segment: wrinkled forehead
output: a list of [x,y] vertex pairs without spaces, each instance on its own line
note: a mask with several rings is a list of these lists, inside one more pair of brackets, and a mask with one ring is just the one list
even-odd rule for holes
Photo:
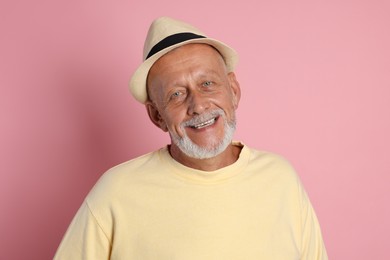
[[[151,70],[158,74],[154,69],[162,63],[167,67],[174,66],[177,57],[188,57],[189,59],[197,54],[209,57],[214,57],[222,61],[225,66],[226,64],[225,59],[218,50],[214,47],[208,44],[200,43],[192,43],[185,45],[181,46],[170,51],[159,58],[151,67],[148,72],[147,81],[147,86],[150,74]],[[175,54],[174,58],[171,57]]]

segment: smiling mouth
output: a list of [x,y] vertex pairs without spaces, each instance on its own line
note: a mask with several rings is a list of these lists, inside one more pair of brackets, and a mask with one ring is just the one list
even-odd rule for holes
[[213,118],[209,120],[201,123],[199,124],[194,125],[190,126],[191,128],[196,129],[201,129],[212,125],[216,122],[217,118]]

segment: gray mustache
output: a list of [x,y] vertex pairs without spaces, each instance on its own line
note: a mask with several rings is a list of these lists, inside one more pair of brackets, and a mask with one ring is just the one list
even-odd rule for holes
[[201,115],[197,115],[182,124],[184,127],[197,125],[199,124],[207,121],[218,116],[223,116],[224,114],[224,113],[222,109],[214,109],[216,110],[209,111]]

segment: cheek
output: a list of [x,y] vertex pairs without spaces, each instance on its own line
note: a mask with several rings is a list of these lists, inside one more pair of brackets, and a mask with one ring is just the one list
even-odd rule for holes
[[166,120],[164,120],[168,131],[180,136],[181,137],[185,136],[181,128],[181,125],[184,121],[178,112],[172,112],[170,113],[174,116],[167,116],[163,118]]
[[225,91],[227,92],[220,93],[217,98],[216,97],[213,101],[216,105],[220,107],[224,110],[235,110],[235,109],[237,106],[237,99],[235,95],[227,90]]
[[232,109],[235,110],[237,109],[238,105],[238,98],[233,92],[229,92],[229,94],[227,98],[226,97],[227,102],[229,102],[228,106]]

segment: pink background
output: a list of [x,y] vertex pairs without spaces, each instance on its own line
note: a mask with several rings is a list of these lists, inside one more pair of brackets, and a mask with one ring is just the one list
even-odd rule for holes
[[390,223],[390,172],[389,157],[390,137],[390,2],[369,0],[297,1],[238,1],[234,2],[202,0],[187,2],[177,0],[157,1],[42,1],[8,1],[0,3],[0,178],[0,259],[51,259],[66,229],[85,196],[102,173],[116,164],[160,147],[169,141],[168,137],[149,122],[144,107],[134,101],[127,90],[127,82],[140,61],[143,41],[151,20],[163,14],[183,19],[199,27],[208,34],[229,44],[240,53],[240,62],[236,72],[242,88],[242,100],[238,112],[238,130],[236,138],[255,148],[276,152],[288,158],[295,166],[310,196],[319,218],[330,259],[390,259],[389,243]]

